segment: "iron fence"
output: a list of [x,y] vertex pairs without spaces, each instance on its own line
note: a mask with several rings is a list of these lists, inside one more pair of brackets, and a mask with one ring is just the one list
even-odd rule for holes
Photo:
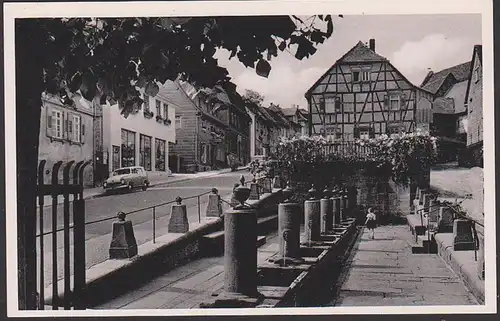
[[[35,282],[36,288],[30,289],[32,293],[36,293],[38,309],[45,309],[45,268],[52,269],[51,283],[52,293],[51,307],[54,311],[61,307],[67,310],[72,309],[86,309],[86,304],[85,294],[86,290],[86,281],[85,230],[87,226],[117,219],[116,215],[106,217],[90,221],[85,221],[85,201],[83,197],[83,170],[90,162],[80,162],[75,165],[73,161],[66,164],[63,170],[63,184],[58,184],[58,174],[63,163],[62,161],[55,163],[52,169],[52,184],[44,184],[43,179],[45,161],[41,161],[38,170],[38,190],[37,194],[39,211],[38,223],[40,232],[35,235],[37,242],[35,247],[38,254],[39,280]],[[201,223],[201,201],[202,197],[211,193],[212,189],[210,190],[183,198],[178,198],[165,202],[149,206],[124,213],[126,216],[145,211],[151,210],[152,226],[152,242],[156,243],[157,217],[157,209],[181,201],[196,199],[196,207],[198,222]],[[45,231],[44,217],[47,210],[44,205],[46,195],[52,196],[51,208],[52,220],[51,228]],[[46,236],[51,236],[52,244],[51,267],[47,265],[44,249]],[[58,198],[61,194],[63,198],[63,226],[58,228]],[[59,281],[58,270],[60,263],[63,268],[64,296],[60,296],[58,285]],[[61,232],[63,244],[63,259],[61,263],[58,253],[58,243]],[[73,208],[72,223],[70,220],[70,195],[73,195]],[[70,170],[73,166],[73,184],[70,184]],[[73,232],[73,245],[70,244],[70,232]],[[73,273],[69,270],[73,265]],[[73,291],[70,289],[73,284]]]

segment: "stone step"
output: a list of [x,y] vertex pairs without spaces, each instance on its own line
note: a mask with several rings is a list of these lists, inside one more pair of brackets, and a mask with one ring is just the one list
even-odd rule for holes
[[423,235],[418,235],[417,238],[416,242],[415,242],[414,238],[412,242],[408,242],[411,247],[412,251],[412,254],[428,254],[433,253],[433,254],[437,253],[437,248],[435,242],[432,237],[432,234],[430,238],[429,237],[428,232],[424,232],[426,233]]

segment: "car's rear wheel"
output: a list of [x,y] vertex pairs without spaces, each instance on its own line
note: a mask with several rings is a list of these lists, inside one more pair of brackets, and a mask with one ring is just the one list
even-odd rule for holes
[[144,190],[142,191],[146,191],[149,186],[149,182],[148,181],[144,181],[142,189]]
[[131,183],[129,183],[127,187],[127,188],[129,192],[133,190],[133,184]]

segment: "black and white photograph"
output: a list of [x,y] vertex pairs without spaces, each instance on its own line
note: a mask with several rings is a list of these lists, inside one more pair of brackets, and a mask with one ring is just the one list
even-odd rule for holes
[[488,313],[496,311],[495,217],[492,1],[357,1],[253,1],[216,1],[84,3],[8,3],[4,6],[7,289],[8,316],[88,316],[326,314]]

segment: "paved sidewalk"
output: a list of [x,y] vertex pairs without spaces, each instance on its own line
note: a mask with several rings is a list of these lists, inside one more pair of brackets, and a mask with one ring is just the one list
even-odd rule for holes
[[[150,281],[137,289],[133,290],[110,301],[93,309],[185,309],[199,308],[199,304],[207,301],[211,299],[212,294],[221,292],[224,285],[224,256],[217,256],[215,257],[205,257],[190,262]],[[267,243],[258,249],[258,263],[263,262],[278,251],[278,239],[275,232],[267,236]]]
[[[232,170],[229,168],[219,170],[209,171],[194,173],[177,173],[167,176],[167,174],[163,175],[150,175],[150,187],[158,186],[162,186],[174,183],[181,182],[194,179],[203,178],[209,177],[230,172]],[[102,187],[95,187],[93,188],[85,188],[83,192],[83,198],[87,199],[100,195],[104,192]],[[44,207],[51,206],[52,204],[52,196],[44,196]],[[57,204],[61,204],[64,202],[64,198],[60,196]],[[247,167],[239,167],[236,171],[241,171],[247,169]],[[73,202],[73,197],[74,196],[70,195],[70,202]]]
[[410,244],[411,234],[406,226],[383,226],[376,229],[374,240],[370,239],[366,228],[347,265],[348,272],[338,281],[342,283],[339,295],[330,305],[339,306],[393,306],[416,305],[477,305],[478,303],[474,297],[466,288],[460,280],[437,254],[412,254]]

